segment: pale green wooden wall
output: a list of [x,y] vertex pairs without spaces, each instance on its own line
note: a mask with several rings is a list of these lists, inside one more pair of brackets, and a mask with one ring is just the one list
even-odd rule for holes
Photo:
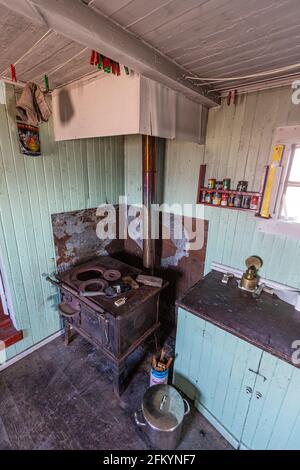
[[[290,86],[239,96],[237,106],[228,106],[225,99],[222,106],[209,111],[206,146],[182,142],[168,141],[167,148],[165,178],[165,203],[194,203],[196,199],[200,163],[207,163],[207,177],[231,177],[234,185],[241,179],[249,180],[249,189],[259,189],[263,168],[269,161],[274,131],[279,126],[300,124],[300,106],[292,104]],[[203,216],[210,221],[206,261],[206,272],[208,272],[212,261],[220,262],[239,268],[244,268],[244,261],[247,256],[254,254],[260,255],[265,262],[261,274],[267,277],[300,288],[300,241],[289,238],[260,233],[256,229],[256,220],[253,215],[238,211],[223,210],[218,208],[206,207]],[[125,187],[131,203],[141,201],[141,142],[139,137],[127,136],[125,140]]]
[[7,87],[7,107],[0,104],[0,249],[2,253],[12,295],[17,325],[24,330],[25,339],[8,349],[8,357],[11,357],[45,338],[58,330],[60,326],[55,304],[58,298],[54,297],[56,290],[43,278],[43,273],[52,273],[55,269],[53,240],[50,214],[94,207],[104,202],[118,203],[119,194],[124,194],[124,143],[122,137],[88,139],[55,143],[53,135],[52,121],[40,125],[41,134],[42,156],[35,158],[24,157],[19,150],[16,132],[15,115],[15,99],[12,87]]

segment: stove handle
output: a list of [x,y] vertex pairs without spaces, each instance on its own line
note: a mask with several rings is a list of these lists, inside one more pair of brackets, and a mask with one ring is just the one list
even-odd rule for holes
[[61,282],[55,279],[52,278],[54,277],[48,276],[47,275],[46,280],[49,282],[59,288],[60,288],[61,284]]
[[99,323],[102,330],[103,328],[104,335],[104,339],[103,343],[105,346],[109,345],[110,341],[109,334],[109,321],[106,317],[105,319],[105,313],[103,314],[99,314]]

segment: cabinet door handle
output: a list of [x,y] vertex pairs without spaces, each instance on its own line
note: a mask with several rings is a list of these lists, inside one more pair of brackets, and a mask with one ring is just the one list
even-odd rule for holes
[[262,398],[262,396],[261,392],[257,391],[255,395],[256,397],[256,399],[258,399]]
[[252,394],[253,393],[253,389],[249,386],[247,386],[246,389],[246,393],[248,394]]

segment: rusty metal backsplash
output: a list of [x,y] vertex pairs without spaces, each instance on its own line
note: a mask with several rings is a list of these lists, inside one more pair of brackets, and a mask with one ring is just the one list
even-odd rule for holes
[[97,215],[97,208],[91,208],[78,211],[68,212],[55,214],[51,215],[56,256],[57,272],[62,272],[76,265],[87,261],[96,256],[110,255],[122,250],[123,243],[119,240],[100,240],[96,234],[96,226],[100,219]]

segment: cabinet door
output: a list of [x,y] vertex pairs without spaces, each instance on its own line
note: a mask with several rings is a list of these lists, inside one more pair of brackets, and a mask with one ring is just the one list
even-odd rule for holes
[[242,438],[242,447],[253,449],[300,449],[300,402],[299,398],[300,382],[300,370],[293,366],[273,356],[268,353],[264,352],[260,363],[250,406]]
[[234,444],[238,445],[242,434],[256,378],[248,369],[258,368],[262,352],[250,344],[199,318],[179,308],[178,315],[178,323],[176,347],[176,355],[174,367],[174,379],[175,385],[182,390],[191,398],[195,400],[196,407]]
[[173,381],[176,386],[181,390],[190,398],[194,400],[198,397],[197,377],[199,362],[203,353],[204,345],[205,321],[187,312],[180,307],[178,310],[177,326],[176,347]]

